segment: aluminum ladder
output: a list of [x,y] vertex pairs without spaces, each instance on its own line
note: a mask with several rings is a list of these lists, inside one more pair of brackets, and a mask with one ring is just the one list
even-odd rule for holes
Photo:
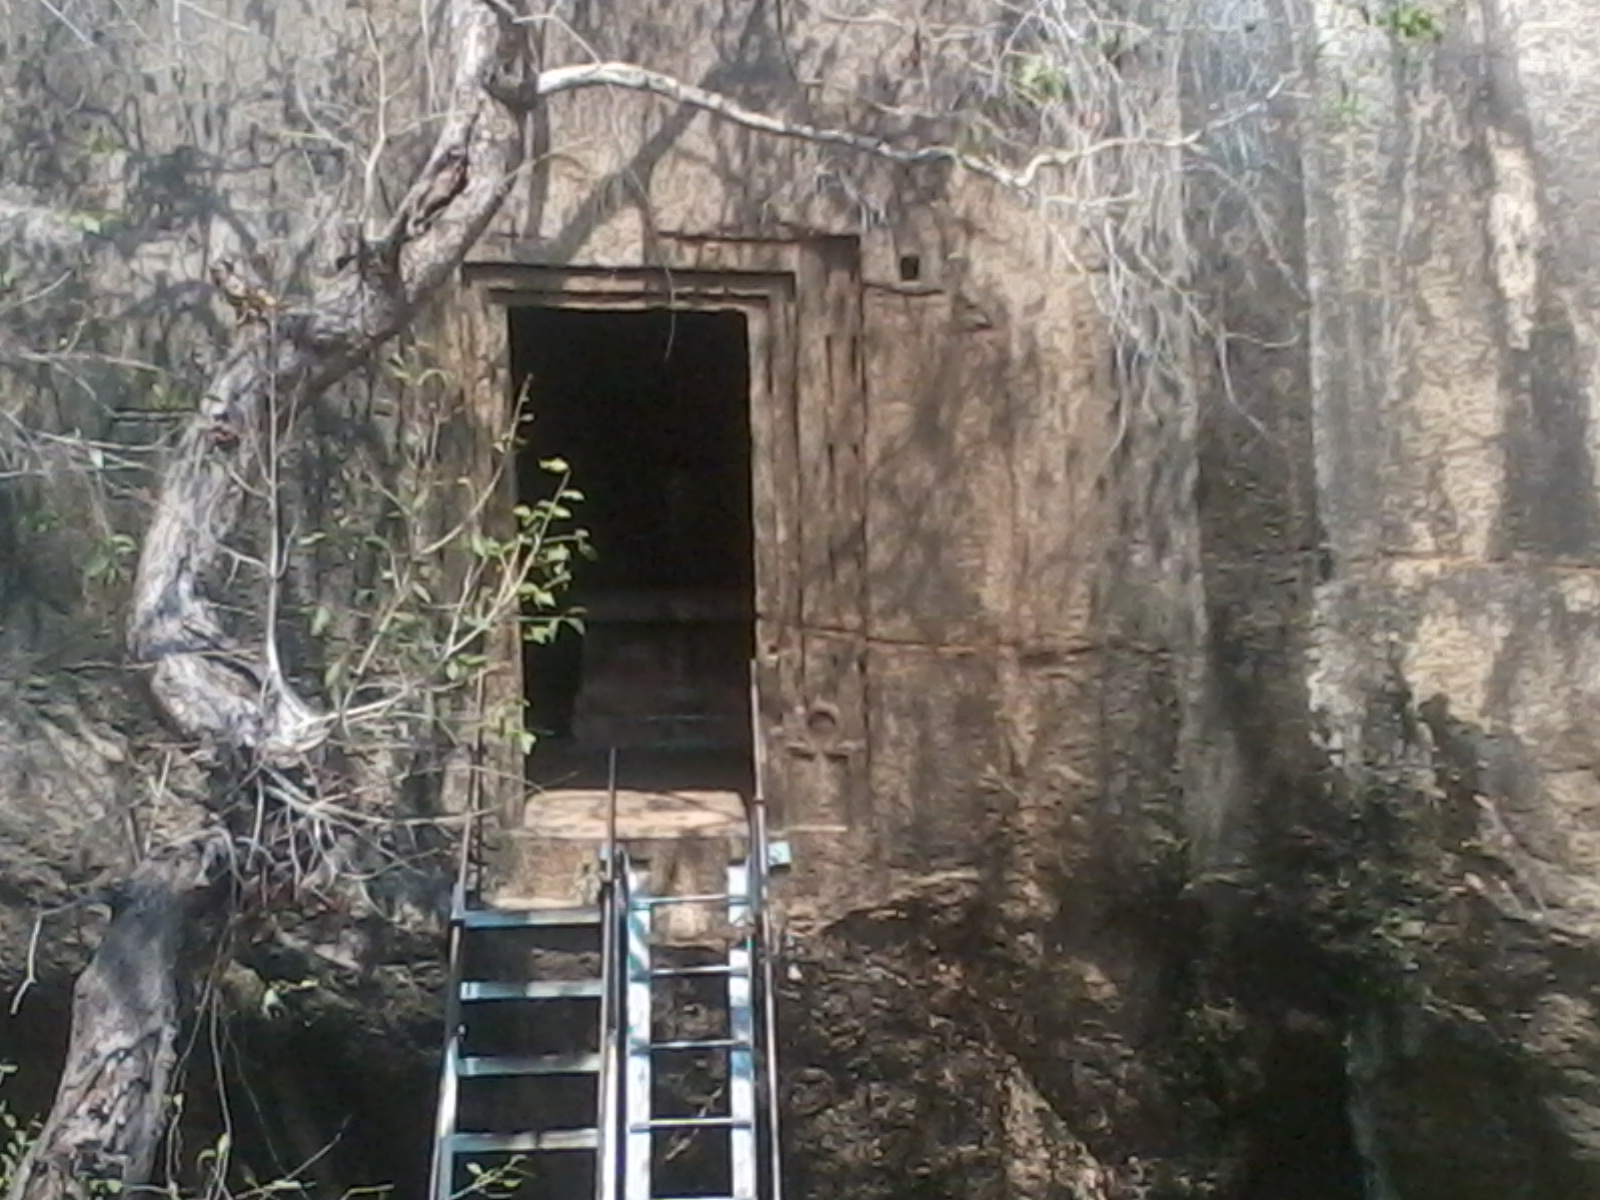
[[[726,869],[726,891],[713,895],[651,895],[646,872],[630,871],[626,900],[626,987],[622,1013],[625,1053],[622,1187],[620,1200],[712,1200],[708,1197],[659,1194],[656,1187],[656,1166],[663,1139],[705,1135],[721,1140],[719,1172],[727,1190],[715,1192],[715,1200],[776,1200],[779,1194],[771,983],[765,951],[763,894],[770,851],[756,838],[751,839],[752,860],[730,862]],[[704,964],[662,963],[651,934],[662,908],[686,905],[709,907],[723,919],[728,933],[724,961]],[[727,1110],[716,1113],[660,1113],[655,1106],[655,1077],[664,1060],[687,1056],[721,1056]],[[664,1010],[670,1021],[674,985],[692,979],[720,981],[720,1031],[712,1036],[658,1037],[654,1028]]]
[[[781,1200],[773,977],[766,895],[771,869],[789,862],[786,843],[767,843],[764,805],[758,795],[749,810],[748,857],[727,863],[725,892],[695,895],[652,895],[648,868],[633,862],[613,833],[599,853],[599,903],[588,908],[515,910],[476,906],[459,882],[452,907],[447,1024],[435,1141],[431,1200],[459,1197],[488,1162],[518,1158],[542,1198],[561,1191],[548,1185],[551,1157],[581,1157],[591,1169],[593,1200]],[[554,980],[476,978],[475,944],[513,931],[558,933],[599,958],[599,977]],[[494,1129],[462,1128],[472,1090],[486,1081],[512,1079],[551,1089],[564,1080],[584,1079],[593,1094],[580,1103],[593,1117],[551,1129],[502,1111]],[[726,1112],[685,1114],[659,1113],[654,1100],[665,1059],[722,1055]],[[682,955],[656,945],[657,916],[665,907],[708,906],[724,918],[730,934],[722,961],[685,965]],[[655,1037],[658,1017],[671,1021],[673,1001],[684,980],[720,980],[721,1036],[687,1038]],[[722,1147],[701,1157],[719,1159],[716,1175],[726,1183],[704,1196],[659,1192],[661,1151],[702,1137]],[[486,1054],[473,1045],[479,1014],[494,1007],[517,1010],[529,1029],[547,1026],[584,1045],[499,1048]],[[578,1019],[543,1019],[560,1005],[585,1011]]]
[[[498,1166],[507,1182],[522,1175],[536,1181],[548,1175],[547,1156],[582,1157],[594,1179],[604,1179],[614,1097],[605,1036],[616,987],[603,969],[599,977],[550,979],[480,978],[475,946],[514,933],[567,935],[569,952],[598,951],[602,965],[610,957],[611,899],[603,896],[600,905],[566,909],[509,910],[472,906],[459,886],[452,907],[447,1018],[430,1193],[432,1200],[458,1198]],[[506,1104],[486,1105],[475,1092],[510,1081],[587,1084],[595,1094],[585,1102],[566,1103],[565,1121],[507,1119]],[[561,1047],[516,1045],[519,1022],[522,1027],[546,1025],[578,1044]],[[498,1045],[483,1048],[480,1026],[498,1034]],[[558,1020],[540,1020],[546,1010],[568,1008]],[[592,1029],[598,1034],[592,1047],[575,1030]],[[494,1030],[493,1010],[499,1010],[501,1030]],[[496,1195],[523,1194],[506,1187]],[[509,1008],[514,1020],[503,1020]]]

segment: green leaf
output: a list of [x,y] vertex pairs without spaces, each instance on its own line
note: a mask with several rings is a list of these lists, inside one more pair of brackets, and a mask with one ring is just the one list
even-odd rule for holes
[[559,474],[566,473],[571,469],[565,459],[560,457],[551,457],[540,461],[539,466],[546,471]]

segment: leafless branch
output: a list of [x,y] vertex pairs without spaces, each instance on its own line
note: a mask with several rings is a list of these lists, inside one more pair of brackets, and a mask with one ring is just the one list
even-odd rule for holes
[[1196,133],[1164,138],[1107,138],[1073,149],[1052,149],[1034,154],[1018,170],[945,146],[902,147],[846,129],[828,128],[789,121],[743,107],[723,95],[629,63],[605,62],[554,68],[541,72],[527,89],[495,89],[509,102],[526,106],[541,98],[590,87],[612,87],[651,94],[699,109],[737,125],[771,135],[848,148],[871,156],[908,166],[944,163],[958,166],[1013,190],[1026,193],[1034,187],[1042,170],[1070,166],[1092,156],[1111,154],[1135,146],[1174,150],[1194,145],[1201,135]]

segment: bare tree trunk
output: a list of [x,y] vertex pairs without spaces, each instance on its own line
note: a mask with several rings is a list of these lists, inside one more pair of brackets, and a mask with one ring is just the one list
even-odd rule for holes
[[148,1179],[167,1119],[182,1004],[182,982],[195,952],[214,932],[226,898],[228,838],[214,834],[171,846],[145,861],[125,885],[106,937],[75,986],[71,1038],[66,1065],[48,1122],[14,1178],[10,1195],[40,1200],[107,1194],[106,1184]]

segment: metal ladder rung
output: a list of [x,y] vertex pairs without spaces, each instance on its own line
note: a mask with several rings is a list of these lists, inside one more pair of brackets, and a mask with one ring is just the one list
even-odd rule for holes
[[740,1039],[728,1038],[685,1040],[648,1043],[644,1048],[651,1051],[676,1051],[722,1049],[753,1049],[751,1043]]
[[474,909],[458,913],[456,918],[466,929],[481,930],[547,927],[579,927],[597,925],[601,920],[601,911],[597,906],[572,908],[512,910],[508,909]]
[[601,979],[587,980],[535,981],[526,982],[466,981],[460,985],[459,998],[465,1002],[511,1000],[595,999],[602,997],[604,989]]
[[600,1070],[600,1054],[590,1053],[554,1054],[531,1056],[469,1056],[461,1059],[457,1073],[462,1078],[485,1078],[519,1076],[543,1076],[567,1074],[595,1074]]
[[651,908],[702,903],[717,903],[727,905],[731,899],[737,902],[742,898],[732,897],[725,893],[719,894],[696,894],[676,896],[650,896],[637,898],[632,901],[630,907],[634,909]]
[[731,967],[725,963],[705,965],[654,969],[649,973],[652,978],[662,978],[704,976],[744,976],[748,974],[748,970]]
[[598,1148],[598,1131],[592,1128],[516,1133],[456,1133],[450,1138],[451,1149],[456,1155],[478,1153],[519,1153],[590,1150]]
[[708,1116],[704,1117],[667,1117],[653,1118],[647,1123],[629,1127],[632,1132],[646,1132],[657,1129],[720,1128],[736,1129],[751,1128],[754,1123],[747,1118],[728,1116]]

